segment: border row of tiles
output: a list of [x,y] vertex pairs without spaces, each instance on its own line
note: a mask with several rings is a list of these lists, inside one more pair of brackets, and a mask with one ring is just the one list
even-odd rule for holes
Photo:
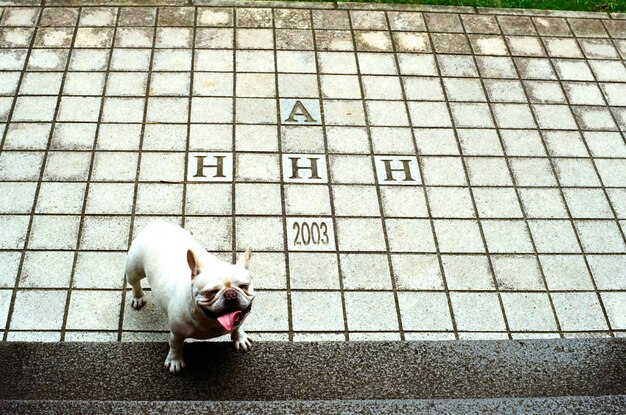
[[586,12],[582,11],[496,8],[404,4],[350,2],[323,2],[289,1],[240,0],[96,0],[0,0],[0,6],[92,6],[96,5],[117,6],[191,6],[195,5],[220,6],[255,7],[276,7],[295,8],[357,10],[409,10],[431,12],[442,12],[471,13],[505,15],[540,16],[579,18],[616,19],[626,19],[626,13]]

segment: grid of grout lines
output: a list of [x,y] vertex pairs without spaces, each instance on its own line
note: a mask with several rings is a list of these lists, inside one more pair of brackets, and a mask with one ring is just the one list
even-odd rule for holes
[[[165,340],[165,322],[151,301],[140,313],[128,308],[123,276],[125,253],[136,231],[155,217],[180,224],[191,230],[210,252],[230,261],[249,244],[255,251],[251,268],[258,295],[247,326],[259,340],[400,340],[623,336],[626,331],[626,20],[384,11],[203,7],[7,7],[0,11],[0,316],[4,341]],[[287,218],[325,217],[333,224],[335,250],[327,253],[289,250]],[[228,152],[234,157],[234,174],[230,183],[185,182],[189,152]],[[285,183],[282,154],[320,155],[328,168],[328,183]],[[376,172],[375,156],[417,157],[414,186],[389,186]],[[320,125],[288,125],[280,108],[284,98],[319,102]]]

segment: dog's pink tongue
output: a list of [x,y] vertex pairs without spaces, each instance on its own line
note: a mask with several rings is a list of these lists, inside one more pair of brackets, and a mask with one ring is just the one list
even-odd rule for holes
[[242,312],[238,310],[238,311],[231,312],[223,315],[217,318],[218,322],[228,331],[232,330],[238,317],[241,313]]

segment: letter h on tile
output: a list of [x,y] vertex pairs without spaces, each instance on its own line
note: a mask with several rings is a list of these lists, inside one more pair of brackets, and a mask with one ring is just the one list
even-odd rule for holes
[[392,168],[391,164],[392,160],[390,159],[383,159],[381,160],[384,164],[386,176],[385,181],[395,181],[393,172],[404,172],[404,177],[403,181],[412,181],[414,180],[411,175],[411,160],[399,160],[402,164],[402,168]]
[[321,179],[318,174],[318,167],[317,162],[319,159],[319,157],[306,157],[310,162],[310,167],[300,166],[297,161],[302,157],[289,157],[291,164],[291,174],[290,179],[301,179],[299,172],[301,170],[311,170],[310,179]]
[[216,164],[205,164],[204,160],[208,156],[202,155],[195,155],[196,163],[196,172],[193,176],[197,178],[199,177],[203,178],[207,176],[203,173],[205,168],[216,168],[216,174],[212,176],[215,178],[225,178],[223,165],[225,156],[212,156],[216,159]]

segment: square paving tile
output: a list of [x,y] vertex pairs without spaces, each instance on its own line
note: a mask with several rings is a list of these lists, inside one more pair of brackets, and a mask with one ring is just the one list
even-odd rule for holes
[[71,213],[80,214],[83,207],[83,202],[85,195],[85,183],[67,183],[47,182],[41,184],[37,198],[37,205],[35,208],[35,213]]
[[[427,187],[428,202],[431,210],[431,215],[435,218],[474,218],[475,214],[469,189],[465,187]],[[450,203],[451,199],[455,202]]]
[[74,256],[74,252],[48,251],[30,251],[25,255],[20,278],[19,286],[25,288],[68,288],[71,279]]
[[291,297],[292,305],[293,325],[294,331],[342,331],[344,328],[344,321],[341,297],[339,292],[327,292],[323,293],[307,292],[293,292]]
[[590,292],[581,292],[579,293],[553,293],[552,297],[557,316],[560,322],[562,330],[567,331],[594,330],[606,330],[608,327],[599,302],[597,294]]
[[514,290],[518,291],[529,290],[544,290],[541,272],[536,258],[532,255],[494,255],[492,260],[496,281],[500,290]]
[[442,255],[442,262],[447,284],[450,290],[494,290],[493,276],[489,264],[487,257],[483,255]]
[[450,294],[452,307],[457,323],[458,330],[463,331],[505,331],[506,328],[499,301],[496,293],[458,293],[454,292]]
[[398,318],[395,304],[392,292],[345,292],[345,299],[348,330],[353,331],[391,331],[398,330]]
[[107,291],[87,291],[73,290],[71,294],[67,318],[67,328],[82,330],[88,329],[111,330],[117,330],[119,323],[120,316],[119,311],[122,299],[121,292]]
[[[546,280],[547,287],[552,290],[589,290],[593,289],[592,281],[583,256],[577,255],[540,255],[539,257]],[[592,260],[588,259],[589,263],[594,263]]]
[[[16,293],[13,313],[7,327],[13,329],[28,330],[61,329],[63,322],[63,316],[67,293],[63,290],[48,291],[32,290],[25,291],[21,290]],[[43,308],[41,304],[47,305]]]
[[291,286],[296,289],[337,289],[340,287],[339,278],[340,280],[337,255],[333,253],[289,253],[289,267]]
[[444,293],[399,293],[400,312],[404,330],[438,331],[452,330],[452,323],[449,311],[449,307],[447,299]]
[[548,296],[540,293],[502,293],[502,299],[508,322],[511,330],[518,331],[556,331],[556,326],[554,316]]

